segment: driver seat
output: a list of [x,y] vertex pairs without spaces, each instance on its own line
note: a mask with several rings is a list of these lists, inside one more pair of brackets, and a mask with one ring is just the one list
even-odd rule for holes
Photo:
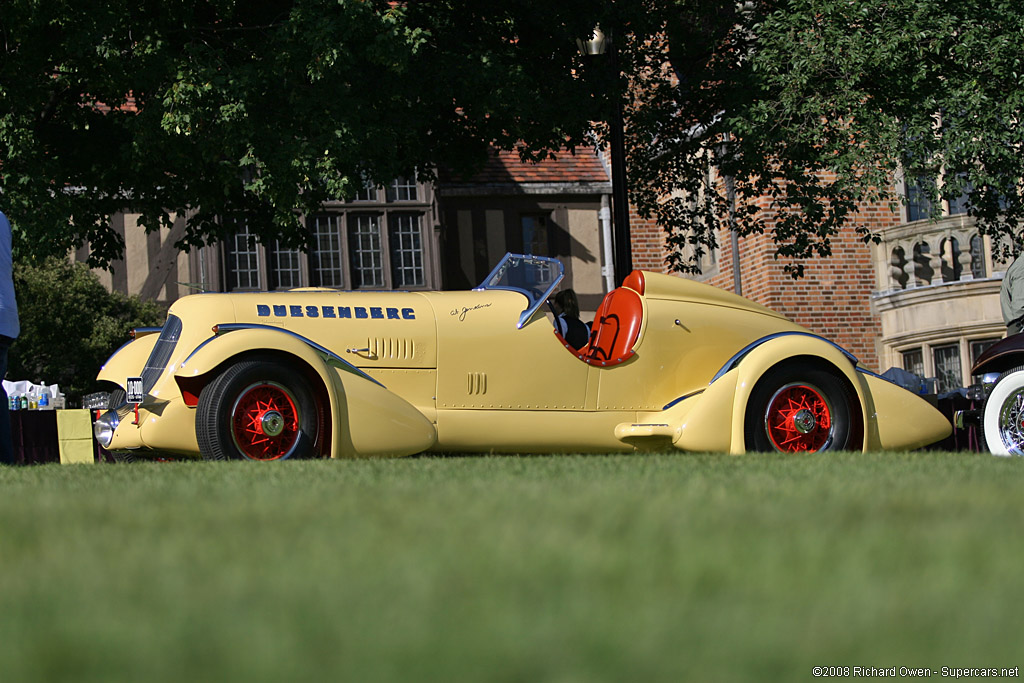
[[575,352],[563,339],[564,344],[579,358],[588,364],[603,367],[614,366],[627,360],[635,354],[634,347],[638,339],[643,319],[643,305],[641,297],[645,289],[645,281],[641,271],[635,269],[623,282],[622,286],[611,291],[606,295],[596,312],[588,344]]

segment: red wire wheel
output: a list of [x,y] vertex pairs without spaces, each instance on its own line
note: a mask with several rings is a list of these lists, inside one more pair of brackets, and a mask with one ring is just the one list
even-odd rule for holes
[[822,392],[809,384],[794,383],[781,387],[769,401],[765,416],[765,430],[775,450],[783,452],[818,452],[830,442],[832,435],[832,409]]
[[301,371],[276,359],[257,357],[232,364],[201,391],[196,408],[196,435],[201,455],[208,460],[243,459],[266,461],[314,457],[325,451],[324,438],[324,412],[319,404],[311,383]]
[[240,394],[232,410],[232,435],[235,444],[245,457],[252,460],[269,461],[285,458],[294,450],[300,435],[298,410],[294,398],[286,388],[277,383],[267,382],[250,385]]
[[836,373],[822,367],[809,367],[801,362],[791,362],[771,369],[759,379],[749,397],[745,414],[745,450],[792,453],[845,450],[860,447],[860,433],[858,416],[850,409],[857,404],[856,396]]

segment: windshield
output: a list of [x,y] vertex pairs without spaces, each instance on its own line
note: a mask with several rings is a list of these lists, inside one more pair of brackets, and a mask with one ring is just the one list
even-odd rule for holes
[[517,327],[521,328],[539,307],[545,302],[562,278],[564,270],[562,263],[553,258],[514,254],[506,255],[477,289],[482,290],[509,290],[519,292],[525,295],[529,302],[527,307],[521,314]]

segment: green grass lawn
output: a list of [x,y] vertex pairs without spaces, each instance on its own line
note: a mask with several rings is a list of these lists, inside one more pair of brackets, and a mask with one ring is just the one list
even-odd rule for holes
[[812,666],[1005,667],[1024,665],[1019,635],[1024,594],[1024,460],[960,453],[799,456],[678,455],[422,458],[383,461],[297,462],[263,466],[245,463],[183,463],[0,469],[0,678],[10,681],[635,681],[810,680]]

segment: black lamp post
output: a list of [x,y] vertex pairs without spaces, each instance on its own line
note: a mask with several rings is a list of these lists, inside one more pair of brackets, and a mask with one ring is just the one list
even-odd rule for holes
[[[615,96],[609,120],[613,208],[613,260],[614,278],[616,285],[620,285],[633,268],[632,262],[624,139],[623,109],[621,97]],[[589,39],[578,39],[577,44],[581,54],[585,56],[608,55],[608,68],[615,78],[619,78],[619,70],[616,47],[611,36],[604,33],[599,27],[595,27]]]

